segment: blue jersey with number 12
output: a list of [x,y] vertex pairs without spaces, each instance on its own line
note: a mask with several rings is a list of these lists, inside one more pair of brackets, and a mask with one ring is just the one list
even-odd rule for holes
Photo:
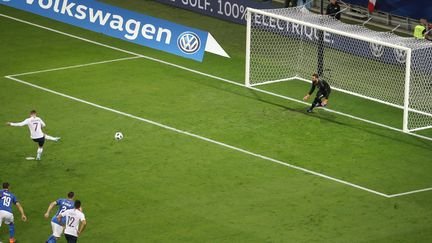
[[64,225],[66,220],[65,216],[64,218],[63,216],[62,221],[61,223],[58,222],[57,217],[59,214],[69,209],[73,209],[74,207],[74,202],[73,200],[65,199],[59,199],[56,201],[58,208],[58,209],[55,215],[53,216],[52,221],[53,223]]
[[16,197],[11,193],[7,190],[0,190],[0,210],[6,211],[12,213],[12,204],[16,204],[18,201]]

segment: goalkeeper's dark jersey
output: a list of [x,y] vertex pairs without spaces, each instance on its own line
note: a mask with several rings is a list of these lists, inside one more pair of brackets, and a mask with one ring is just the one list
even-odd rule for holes
[[314,92],[316,87],[318,87],[317,97],[322,95],[327,99],[328,99],[331,91],[330,85],[324,80],[320,80],[320,79],[314,84],[312,81],[312,86],[308,94],[310,95]]

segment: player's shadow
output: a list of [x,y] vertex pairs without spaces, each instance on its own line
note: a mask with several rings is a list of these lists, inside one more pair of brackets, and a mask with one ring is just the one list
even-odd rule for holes
[[[253,90],[249,90],[251,94],[252,93],[255,98],[252,98],[259,101],[270,105],[279,107],[291,112],[300,113],[298,114],[306,115],[309,117],[317,118],[324,122],[328,122],[340,125],[349,126],[351,125],[336,120],[334,115],[329,113],[324,116],[322,114],[318,113],[319,108],[316,108],[314,112],[312,113],[307,113],[306,111],[308,107],[306,106],[305,106],[301,108],[294,108],[281,104],[264,99],[266,98],[259,97],[261,96],[257,92]],[[246,98],[247,96],[242,95]]]
[[201,85],[203,85],[239,96],[265,103],[270,105],[279,107],[287,111],[297,113],[306,116],[318,119],[322,122],[326,122],[335,124],[347,127],[364,132],[377,136],[384,138],[393,140],[402,143],[408,144],[414,146],[419,146],[426,149],[432,149],[432,143],[420,138],[411,137],[413,140],[409,141],[401,138],[401,134],[397,134],[397,132],[391,132],[397,135],[387,135],[388,130],[380,127],[372,127],[368,123],[368,127],[342,122],[337,119],[340,116],[318,109],[314,110],[316,111],[312,113],[306,113],[307,106],[299,108],[294,108],[281,103],[278,103],[270,100],[276,97],[265,98],[266,94],[262,94],[252,89],[248,89],[248,94],[242,91],[236,91],[231,88],[224,88],[219,85],[214,84],[206,82],[202,82],[202,80],[193,80]]

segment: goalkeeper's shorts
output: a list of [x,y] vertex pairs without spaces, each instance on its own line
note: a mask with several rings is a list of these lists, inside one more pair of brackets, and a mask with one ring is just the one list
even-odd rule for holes
[[321,100],[321,99],[325,98],[328,99],[331,91],[330,90],[326,92],[322,92],[320,91],[318,92],[316,97]]

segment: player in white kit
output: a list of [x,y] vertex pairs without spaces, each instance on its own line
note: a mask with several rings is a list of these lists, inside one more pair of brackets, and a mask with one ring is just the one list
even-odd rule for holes
[[42,128],[46,126],[42,119],[38,117],[36,112],[37,111],[33,110],[30,113],[30,118],[28,118],[21,122],[17,123],[7,122],[7,125],[12,126],[18,127],[19,126],[23,126],[27,125],[30,131],[30,136],[33,141],[38,143],[37,157],[35,158],[40,161],[43,150],[43,146],[45,142],[45,139],[57,142],[58,141],[60,140],[60,137],[53,137],[43,133]]
[[[78,239],[78,237],[83,231],[86,226],[86,222],[85,215],[82,213],[81,208],[81,202],[77,199],[74,204],[74,209],[70,209],[63,212],[58,215],[57,218],[58,221],[61,222],[63,216],[64,217],[66,218],[66,222],[64,232],[65,237],[68,243],[76,243]],[[81,227],[80,225],[81,222]]]

